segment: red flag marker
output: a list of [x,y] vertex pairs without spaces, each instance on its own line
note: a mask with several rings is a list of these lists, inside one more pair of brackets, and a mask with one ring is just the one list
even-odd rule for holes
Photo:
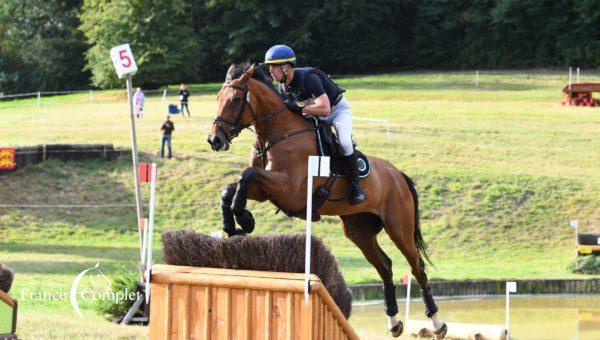
[[138,164],[139,182],[142,183],[146,183],[151,181],[151,167],[150,163],[140,163]]
[[141,231],[143,231],[147,225],[148,220],[145,218],[140,218],[138,221],[138,226]]

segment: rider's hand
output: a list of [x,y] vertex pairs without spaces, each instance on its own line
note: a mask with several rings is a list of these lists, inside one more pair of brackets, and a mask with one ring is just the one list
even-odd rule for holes
[[303,105],[298,105],[301,104],[290,100],[285,100],[284,103],[291,111],[297,114],[302,114],[302,108],[305,106]]

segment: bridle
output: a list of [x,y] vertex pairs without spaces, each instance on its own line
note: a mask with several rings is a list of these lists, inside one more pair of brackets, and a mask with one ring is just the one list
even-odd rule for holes
[[[222,132],[229,143],[240,134],[242,130],[247,129],[257,136],[258,141],[258,145],[254,145],[256,152],[256,156],[263,158],[263,162],[266,166],[265,154],[272,146],[279,142],[295,135],[310,131],[315,131],[314,127],[309,128],[289,133],[278,137],[272,138],[272,124],[269,124],[269,131],[267,139],[263,140],[258,133],[251,128],[251,126],[263,121],[269,122],[274,117],[285,110],[288,107],[282,103],[282,107],[273,112],[267,114],[257,118],[256,113],[249,101],[249,87],[246,83],[244,87],[225,82],[217,97],[217,99],[224,87],[229,87],[239,91],[243,91],[243,95],[240,98],[242,102],[234,121],[229,120],[219,116],[215,117],[213,124],[217,124],[217,128]],[[246,125],[242,125],[242,121],[246,106],[248,106],[252,115],[252,122]],[[219,122],[225,123],[232,127],[228,131]]]
[[[243,91],[243,96],[240,98],[243,100],[239,110],[234,121],[229,120],[222,117],[218,116],[214,119],[213,124],[217,124],[217,128],[224,134],[226,138],[230,144],[233,138],[237,137],[242,130],[248,128],[252,125],[257,121],[255,112],[248,100],[249,88],[247,84],[245,87],[238,86],[227,82],[223,83],[223,87],[230,87],[236,90]],[[251,123],[245,126],[241,124],[241,123],[246,105],[250,108],[253,119]],[[232,127],[230,130],[226,131],[218,122],[222,122],[226,123]]]
[[[215,117],[213,124],[217,124],[219,130],[224,133],[229,143],[231,143],[232,139],[238,136],[242,130],[247,129],[254,133],[258,138],[258,134],[250,128],[253,125],[262,121],[269,120],[286,109],[286,105],[285,104],[278,110],[257,118],[256,113],[249,101],[249,88],[248,84],[243,87],[227,82],[223,83],[223,87],[230,87],[236,90],[243,91],[243,95],[236,98],[241,98],[242,103],[234,121],[229,120],[219,116]],[[253,118],[252,122],[246,125],[242,125],[241,123],[244,113],[246,105],[249,107]],[[232,127],[228,132],[217,122],[222,122],[226,123]]]

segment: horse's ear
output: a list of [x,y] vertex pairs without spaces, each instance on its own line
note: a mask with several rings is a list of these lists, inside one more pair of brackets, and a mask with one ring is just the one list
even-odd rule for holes
[[246,81],[253,76],[255,69],[255,64],[252,64],[245,72],[242,77],[242,81]]

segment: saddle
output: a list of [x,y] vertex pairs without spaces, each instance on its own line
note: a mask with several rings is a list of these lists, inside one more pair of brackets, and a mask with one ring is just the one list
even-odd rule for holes
[[[322,124],[315,116],[304,116],[315,129],[316,133],[317,150],[319,156],[327,156],[331,158],[330,168],[332,177],[341,178],[345,178],[346,176],[342,159],[341,146],[340,148],[338,138],[333,129],[330,125]],[[353,141],[353,146],[357,155],[357,159],[359,172],[359,176],[361,179],[366,177],[370,174],[371,168],[370,162],[365,154],[356,149],[356,145]]]
[[[316,135],[317,151],[319,156],[326,156],[330,157],[330,175],[326,183],[316,188],[313,194],[312,205],[312,222],[319,221],[321,217],[317,210],[328,200],[335,201],[340,199],[329,199],[331,189],[337,178],[343,178],[347,177],[342,158],[341,148],[339,145],[338,139],[331,126],[325,124],[321,124],[317,118],[312,116],[304,116],[315,129]],[[370,174],[371,168],[370,162],[366,156],[355,148],[356,144],[352,144],[357,155],[357,159],[360,178],[365,178]],[[269,199],[278,209],[276,213],[282,210],[287,216],[294,217],[302,217],[306,215],[306,207],[298,211],[286,211],[280,208],[280,205],[273,199]]]

